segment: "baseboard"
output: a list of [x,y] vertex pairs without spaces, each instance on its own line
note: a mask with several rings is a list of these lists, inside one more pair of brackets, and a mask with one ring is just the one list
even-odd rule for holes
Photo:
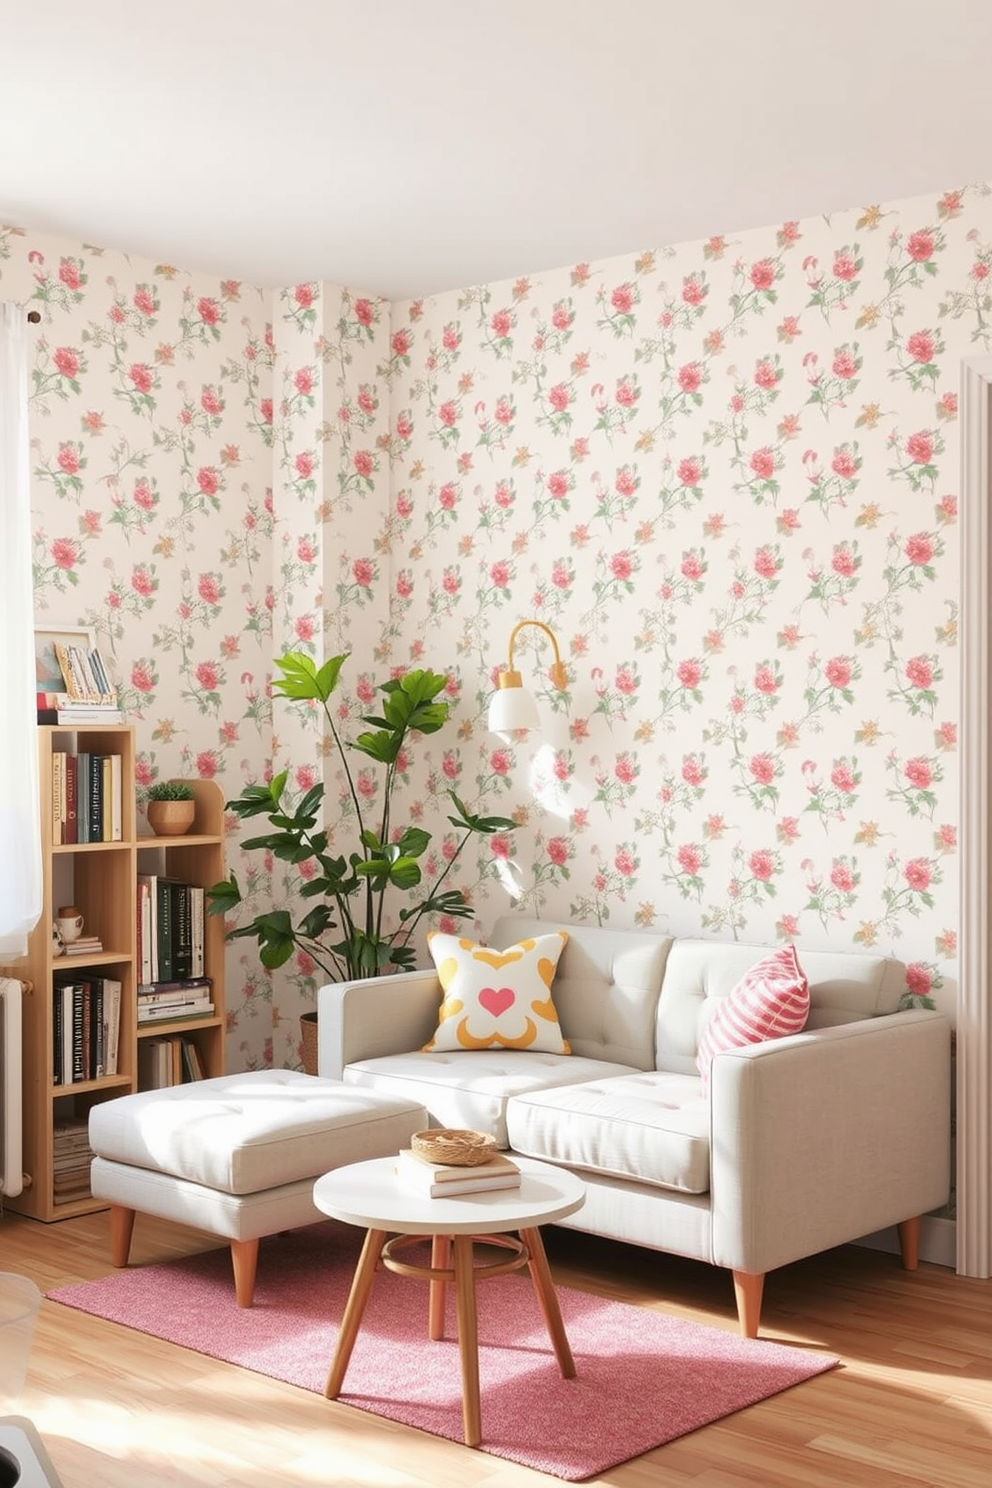
[[[925,1215],[922,1221],[919,1252],[920,1260],[956,1269],[956,1224],[955,1220]],[[897,1230],[894,1226],[861,1238],[855,1243],[864,1247],[896,1254],[900,1253]]]

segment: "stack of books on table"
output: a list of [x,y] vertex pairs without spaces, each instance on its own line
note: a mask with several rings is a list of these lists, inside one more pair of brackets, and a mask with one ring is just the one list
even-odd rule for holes
[[216,1009],[211,994],[211,982],[209,978],[202,976],[177,981],[139,984],[137,991],[137,1019],[139,1026],[158,1021],[175,1021],[179,1019],[210,1017]]
[[90,1166],[93,1155],[88,1138],[88,1122],[78,1118],[54,1123],[54,1153],[53,1196],[55,1204],[72,1202],[90,1197]]
[[401,1184],[412,1192],[431,1197],[449,1197],[483,1191],[519,1187],[521,1182],[520,1169],[514,1161],[503,1153],[498,1153],[486,1162],[475,1166],[453,1165],[426,1161],[410,1149],[402,1149],[398,1155],[395,1171]]

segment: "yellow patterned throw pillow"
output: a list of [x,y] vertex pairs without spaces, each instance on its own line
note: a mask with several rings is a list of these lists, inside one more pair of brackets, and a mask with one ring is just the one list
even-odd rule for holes
[[550,992],[558,961],[569,936],[563,930],[526,939],[500,952],[455,935],[435,932],[428,936],[429,950],[436,967],[443,994],[437,1031],[424,1052],[448,1052],[499,1048],[565,1054],[572,1052],[561,1030]]

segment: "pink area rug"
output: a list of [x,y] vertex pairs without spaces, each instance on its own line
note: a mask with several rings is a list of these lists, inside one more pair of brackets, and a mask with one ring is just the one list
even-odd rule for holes
[[[568,1480],[582,1480],[817,1375],[838,1363],[835,1357],[739,1335],[562,1287],[558,1289],[562,1313],[578,1371],[575,1380],[561,1379],[529,1278],[524,1272],[478,1283],[478,1299],[483,1451]],[[229,1253],[223,1248],[182,1260],[121,1271],[100,1280],[58,1288],[46,1294],[53,1300],[322,1395],[362,1237],[358,1230],[328,1222],[262,1241],[254,1306],[244,1311],[235,1305]],[[427,1285],[379,1270],[339,1402],[456,1441],[462,1441],[460,1368],[451,1297],[447,1338],[432,1343],[426,1336]]]

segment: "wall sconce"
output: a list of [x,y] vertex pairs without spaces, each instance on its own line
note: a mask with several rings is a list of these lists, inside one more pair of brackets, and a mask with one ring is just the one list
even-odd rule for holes
[[488,725],[491,731],[508,738],[513,732],[538,728],[540,722],[535,698],[522,684],[520,672],[513,668],[514,647],[519,631],[528,626],[534,626],[545,633],[551,641],[555,659],[551,669],[551,677],[554,685],[560,689],[567,685],[566,668],[561,660],[557,640],[549,626],[537,620],[529,619],[519,622],[512,631],[509,642],[507,668],[498,673],[498,687],[490,703]]

